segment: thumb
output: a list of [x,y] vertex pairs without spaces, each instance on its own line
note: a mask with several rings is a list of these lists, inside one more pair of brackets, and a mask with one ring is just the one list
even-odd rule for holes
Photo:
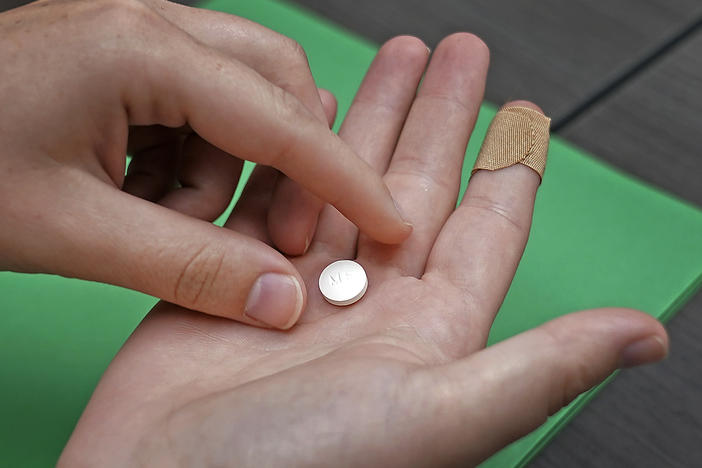
[[[442,366],[438,369],[451,396],[451,423],[446,426],[454,426],[454,430],[436,436],[449,445],[444,452],[477,463],[511,442],[523,436],[543,423],[547,417],[572,401],[575,397],[601,382],[618,368],[643,364],[660,360],[667,356],[668,342],[666,331],[660,323],[644,313],[625,309],[600,309],[567,315],[490,347],[463,360]],[[463,429],[457,432],[456,423]]]
[[[298,319],[305,303],[304,283],[298,272],[286,258],[262,242],[129,195],[88,176],[81,176],[80,183],[65,184],[69,189],[53,191],[53,210],[48,220],[44,209],[42,224],[25,230],[23,251],[31,252],[38,270],[73,277],[109,283],[140,291],[191,309],[256,325],[284,329],[290,328]],[[37,206],[36,202],[25,206]]]

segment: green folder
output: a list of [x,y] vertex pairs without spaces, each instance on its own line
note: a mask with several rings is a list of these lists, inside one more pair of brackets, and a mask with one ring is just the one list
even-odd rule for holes
[[[547,173],[538,196],[530,241],[512,286],[493,327],[490,342],[493,343],[571,311],[602,306],[625,306],[641,309],[665,321],[695,292],[702,279],[702,244],[694,233],[702,233],[702,212],[607,166],[555,136],[551,144]],[[43,275],[25,275],[0,272],[0,466],[48,466],[55,463],[103,370],[155,300],[145,295],[110,286]],[[244,16],[298,40],[306,49],[318,85],[332,90],[338,99],[341,120],[378,46],[371,44],[297,7],[271,0],[214,0],[205,6]],[[514,443],[484,463],[484,467],[524,466],[593,396],[597,389],[581,396],[531,434]],[[484,104],[466,156],[463,190],[486,128],[495,111],[495,106]]]

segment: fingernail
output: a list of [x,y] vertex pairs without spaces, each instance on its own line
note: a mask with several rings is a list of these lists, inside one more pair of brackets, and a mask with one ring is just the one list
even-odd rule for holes
[[303,254],[307,252],[309,248],[311,243],[312,235],[311,233],[308,233],[305,240],[305,245],[304,249]]
[[663,339],[657,335],[653,335],[634,342],[623,349],[620,354],[619,359],[619,367],[624,368],[636,366],[659,361],[665,358],[668,352],[667,348]]
[[294,276],[275,273],[265,273],[256,280],[248,296],[245,311],[245,315],[266,325],[280,329],[289,329],[298,319],[302,310],[303,296],[300,284]]
[[395,207],[401,218],[404,222],[405,225],[410,227],[414,226],[408,220],[404,212],[398,203],[394,198],[395,197],[391,197],[395,206]]

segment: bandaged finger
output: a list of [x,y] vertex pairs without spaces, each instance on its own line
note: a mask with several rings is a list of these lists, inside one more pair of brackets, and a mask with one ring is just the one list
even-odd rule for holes
[[542,179],[546,164],[549,140],[550,119],[538,111],[524,107],[514,106],[501,109],[496,115],[491,123],[475,164],[472,173],[482,169],[493,171],[518,164],[522,164],[536,171]]

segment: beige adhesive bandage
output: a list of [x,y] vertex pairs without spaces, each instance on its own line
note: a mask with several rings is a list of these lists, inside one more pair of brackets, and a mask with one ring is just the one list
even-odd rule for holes
[[500,110],[496,115],[490,125],[473,169],[472,174],[481,169],[492,171],[508,167],[519,163],[530,167],[542,177],[545,169],[548,149],[550,119],[537,111],[526,107],[508,107]]

